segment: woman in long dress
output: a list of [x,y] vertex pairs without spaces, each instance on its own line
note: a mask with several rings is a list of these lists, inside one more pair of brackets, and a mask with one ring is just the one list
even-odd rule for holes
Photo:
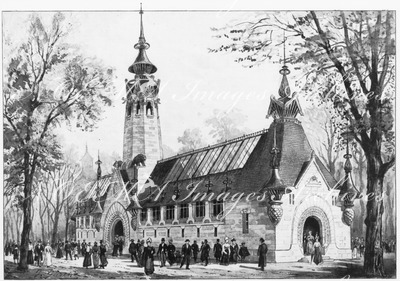
[[100,248],[99,246],[100,254],[100,259],[101,265],[100,263],[100,268],[104,268],[103,269],[108,265],[108,263],[106,255],[107,248],[106,245],[103,244],[103,240],[100,240]]
[[319,241],[319,238],[316,238],[316,240],[313,246],[314,246],[314,261],[317,265],[323,262],[322,255],[322,246]]
[[230,258],[232,258],[229,260],[235,264],[237,263],[238,257],[239,247],[236,242],[235,238],[234,238],[230,241],[232,241],[231,250],[231,254]]
[[144,247],[144,251],[142,257],[142,265],[144,265],[144,271],[146,275],[150,275],[150,274],[154,273],[154,257],[155,251],[154,247],[151,246],[152,241],[149,237],[146,241],[147,245]]
[[44,257],[44,265],[48,267],[52,265],[52,257],[53,251],[49,243],[48,242],[44,249],[45,256]]
[[225,242],[222,247],[222,255],[220,264],[223,265],[229,265],[229,261],[231,252],[231,245],[229,243],[229,239],[227,236],[225,239]]
[[92,247],[93,259],[93,263],[94,269],[95,269],[99,268],[99,261],[100,261],[99,257],[99,253],[100,251],[98,245],[97,247],[97,242],[94,242],[94,246]]
[[307,236],[307,253],[308,255],[312,255],[314,250],[313,248],[314,240],[314,236],[313,236],[311,231],[310,230]]
[[62,243],[60,240],[57,245],[56,259],[57,258],[62,258],[63,256],[62,247]]
[[86,247],[85,255],[83,263],[83,267],[87,268],[92,265],[91,257],[92,253],[92,249],[90,241]]
[[33,245],[31,241],[29,241],[28,248],[27,263],[28,264],[32,265],[34,264],[33,253]]

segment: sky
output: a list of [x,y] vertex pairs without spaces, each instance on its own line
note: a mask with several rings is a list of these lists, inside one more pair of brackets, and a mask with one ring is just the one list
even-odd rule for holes
[[[265,118],[268,109],[270,94],[277,94],[281,77],[279,73],[280,65],[268,63],[252,68],[244,68],[233,60],[237,57],[233,54],[209,53],[208,48],[218,46],[219,42],[210,27],[222,27],[229,22],[249,16],[249,12],[230,12],[222,13],[218,11],[211,12],[189,11],[170,12],[166,11],[146,11],[144,6],[143,24],[146,41],[152,46],[147,51],[148,58],[158,67],[155,77],[161,80],[160,99],[160,115],[163,144],[167,145],[177,152],[181,144],[176,140],[188,128],[201,128],[206,143],[213,143],[204,122],[217,109],[228,112],[236,108],[248,117],[244,124],[251,133],[268,127],[271,121]],[[137,56],[137,51],[133,47],[139,38],[140,17],[138,10],[113,12],[66,12],[67,18],[72,24],[72,29],[66,39],[68,43],[77,45],[85,56],[96,57],[117,71],[115,83],[117,90],[113,106],[105,109],[102,120],[93,132],[70,131],[63,127],[58,130],[64,144],[74,144],[78,149],[78,154],[83,155],[86,143],[91,155],[96,155],[98,150],[110,154],[116,152],[122,156],[122,147],[125,105],[121,102],[125,94],[124,80],[134,78],[127,70]],[[30,13],[17,12],[3,14],[4,31],[15,37],[21,36],[26,28],[26,20]]]

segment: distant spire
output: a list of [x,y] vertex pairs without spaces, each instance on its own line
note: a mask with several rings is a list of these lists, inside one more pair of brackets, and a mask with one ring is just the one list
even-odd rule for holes
[[88,146],[86,141],[86,148],[85,153],[88,153]]
[[97,173],[97,180],[100,180],[101,178],[102,173],[101,166],[102,163],[100,159],[99,152],[98,150],[98,159],[95,164],[99,165],[98,166]]
[[282,98],[289,97],[291,93],[289,85],[287,78],[287,75],[290,74],[290,71],[286,65],[286,46],[285,48],[286,42],[285,32],[284,30],[283,41],[283,64],[282,69],[278,72],[283,75],[280,87],[278,93],[279,91],[279,94]]
[[146,42],[146,40],[144,34],[143,21],[143,17],[142,2],[140,5],[140,12],[139,10],[140,18],[140,32],[139,41],[134,46],[134,48],[139,50],[139,53],[135,61],[128,69],[129,72],[137,74],[146,74],[144,73],[150,74],[155,73],[157,70],[156,66],[152,64],[148,58],[145,50],[147,50],[150,46],[150,44]]

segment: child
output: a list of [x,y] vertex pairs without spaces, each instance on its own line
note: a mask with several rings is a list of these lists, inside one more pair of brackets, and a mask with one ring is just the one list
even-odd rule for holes
[[250,254],[246,246],[245,247],[245,242],[242,242],[241,245],[239,252],[239,256],[241,257],[241,261],[244,262],[246,257],[250,255]]
[[13,250],[13,259],[15,264],[19,263],[18,262],[19,256],[19,251],[18,246],[16,243]]

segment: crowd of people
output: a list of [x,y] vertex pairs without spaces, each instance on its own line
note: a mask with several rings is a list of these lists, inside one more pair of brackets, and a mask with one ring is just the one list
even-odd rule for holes
[[[162,238],[157,250],[152,245],[152,239],[148,238],[146,242],[143,240],[139,240],[135,243],[132,239],[129,248],[129,252],[131,257],[131,261],[137,263],[138,267],[144,267],[144,271],[147,276],[154,272],[154,261],[156,256],[160,261],[160,267],[165,267],[167,262],[171,266],[175,264],[180,265],[181,269],[184,265],[186,269],[190,269],[191,262],[198,263],[198,257],[205,266],[208,266],[211,253],[211,250],[217,263],[226,266],[231,263],[244,262],[245,260],[250,254],[244,242],[242,242],[240,248],[233,237],[229,243],[229,238],[225,237],[225,244],[221,244],[218,238],[212,250],[206,238],[200,245],[195,241],[191,244],[189,239],[186,239],[180,251],[179,249],[178,251],[171,238],[166,244],[165,238]],[[258,251],[259,261],[259,267],[264,270],[266,263],[266,256],[268,249],[263,238],[261,238]]]

